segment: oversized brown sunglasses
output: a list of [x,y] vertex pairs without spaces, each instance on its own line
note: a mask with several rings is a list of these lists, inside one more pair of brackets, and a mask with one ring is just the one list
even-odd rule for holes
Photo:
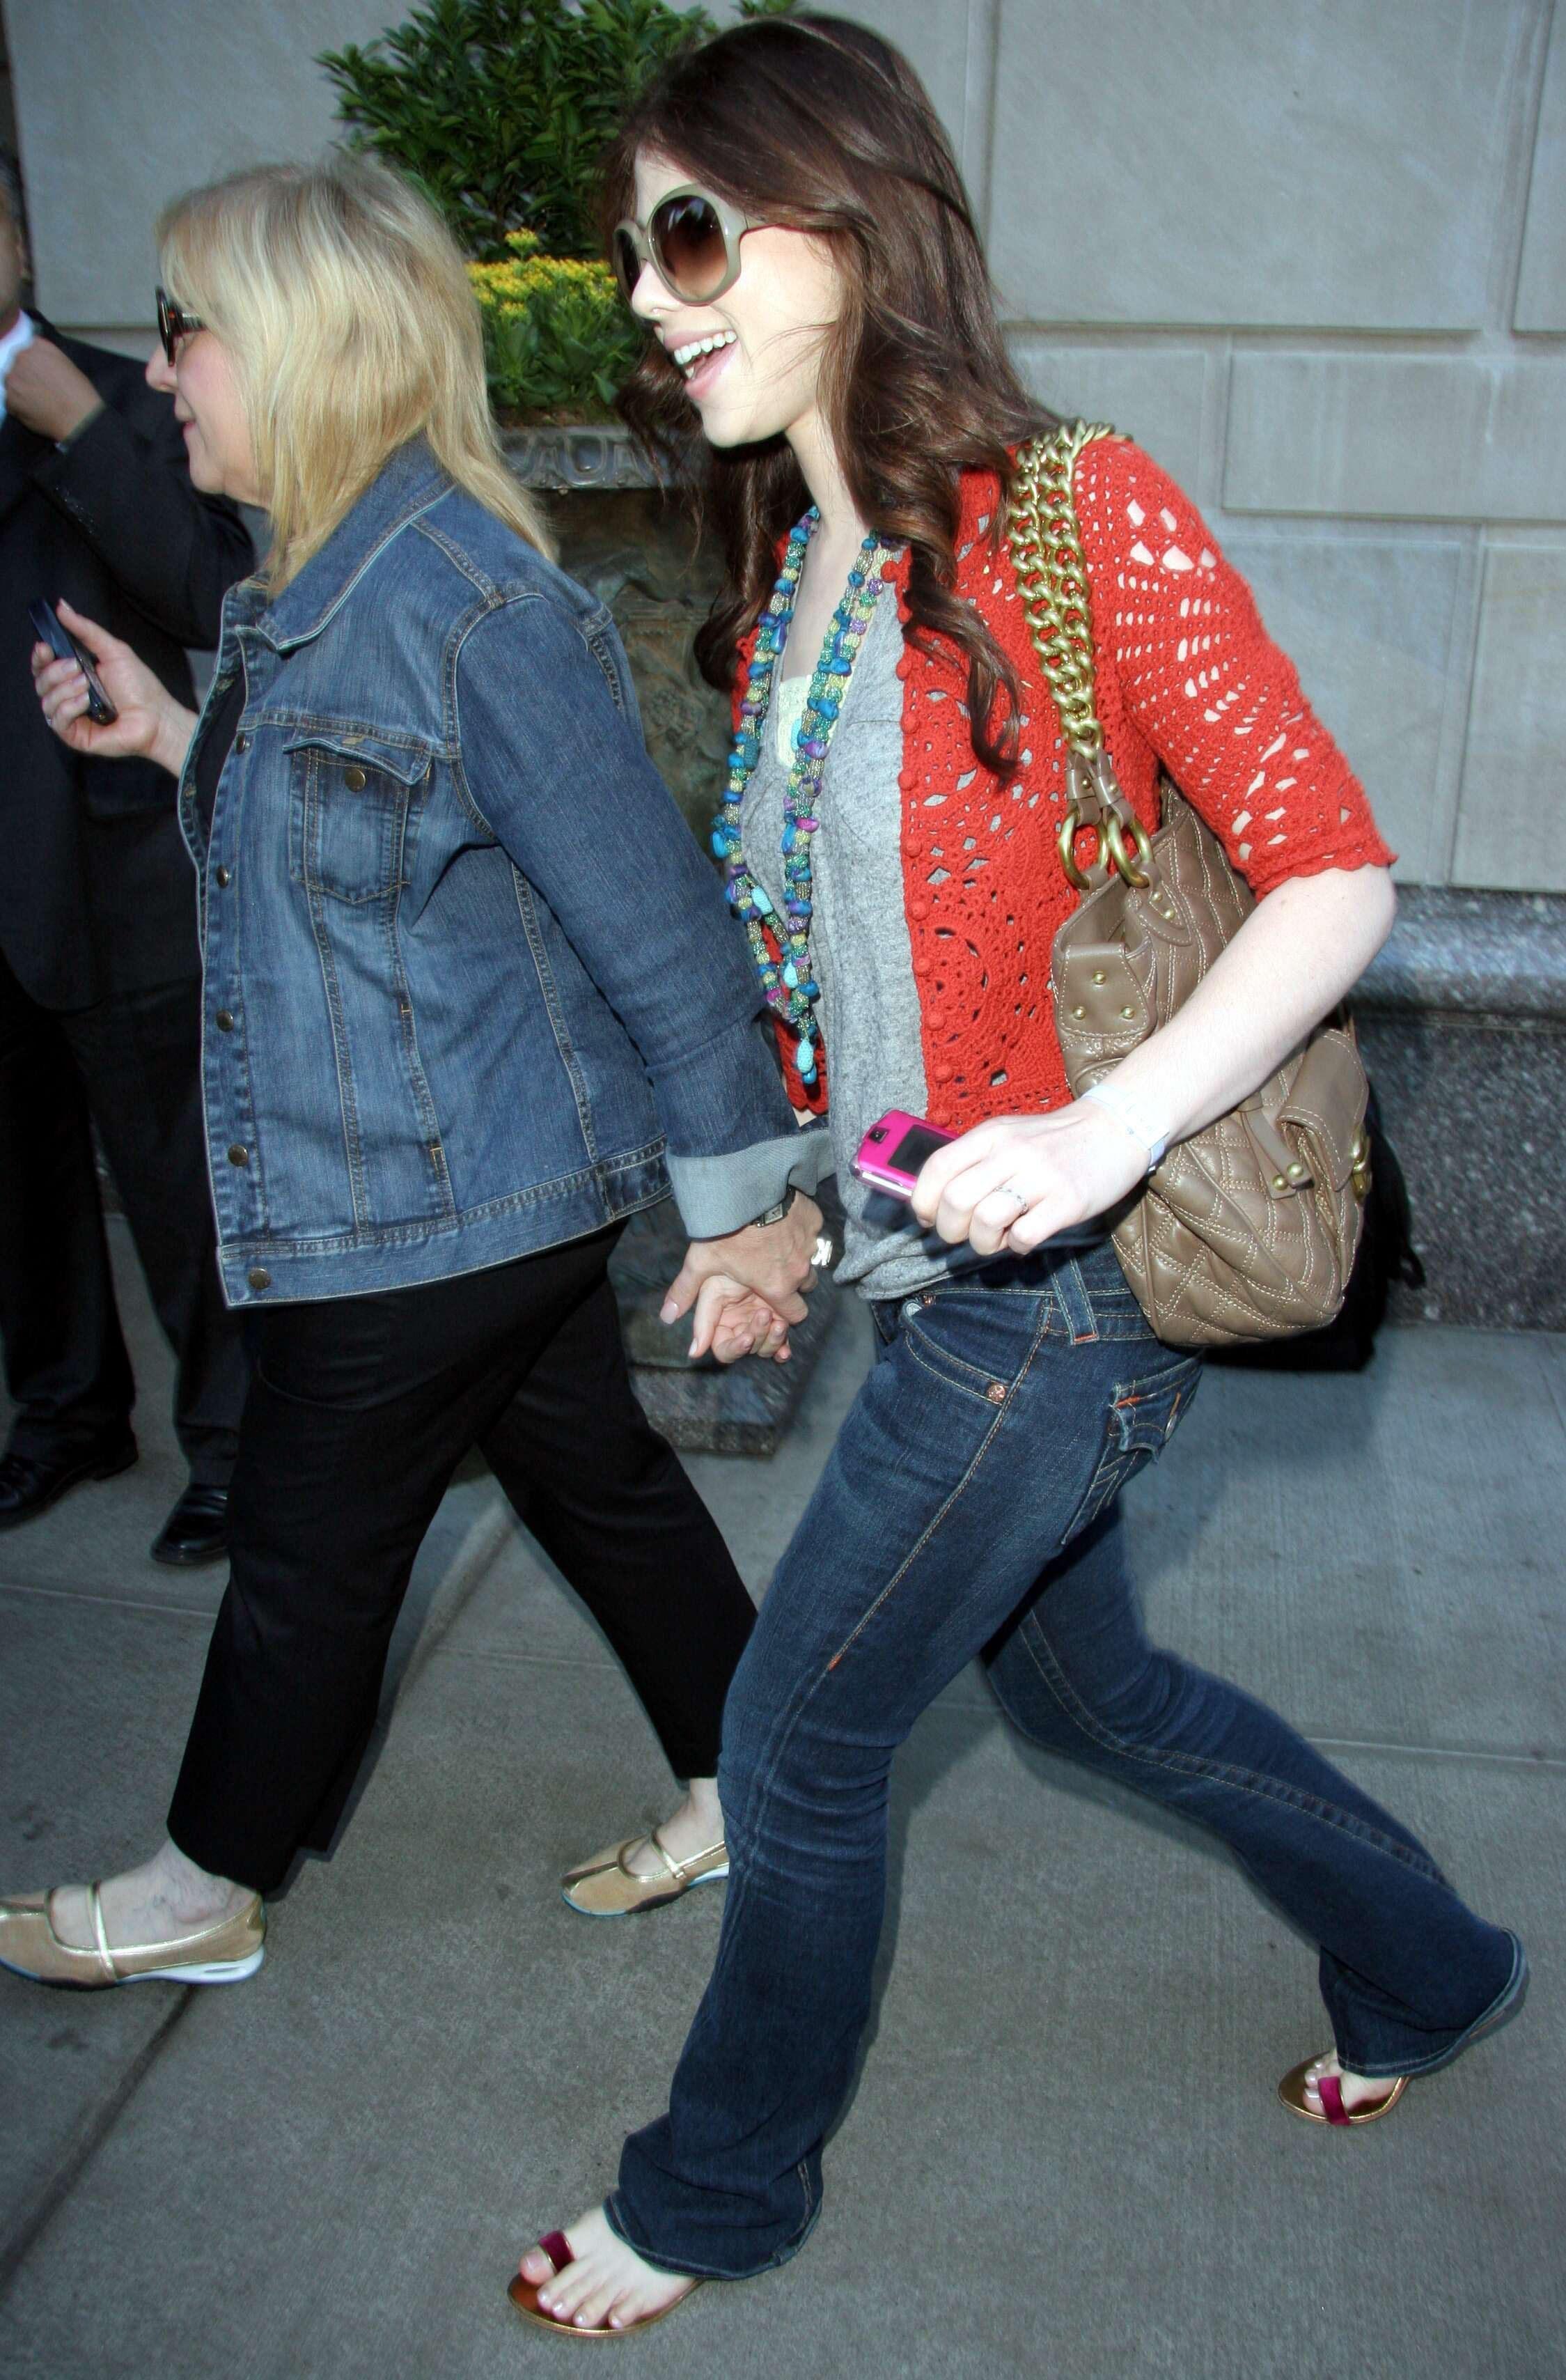
[[745,231],[760,227],[760,223],[695,184],[680,186],[665,194],[652,210],[645,226],[631,217],[624,219],[613,228],[612,257],[624,296],[629,303],[644,265],[649,264],[673,297],[692,304],[711,303],[734,284],[741,269],[740,239]]
[[172,369],[176,361],[180,341],[202,329],[204,325],[200,318],[169,299],[164,289],[160,285],[155,291],[158,330],[166,359]]

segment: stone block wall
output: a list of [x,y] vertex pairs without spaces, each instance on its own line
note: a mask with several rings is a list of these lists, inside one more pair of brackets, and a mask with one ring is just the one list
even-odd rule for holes
[[1111,419],[1147,445],[1199,501],[1368,787],[1410,883],[1566,892],[1566,12],[1537,0],[858,0],[855,10],[910,50],[960,145],[1016,356],[1030,385],[1059,411]]
[[[1010,334],[1027,381],[1058,410],[1111,419],[1148,445],[1203,504],[1368,785],[1409,882],[1566,892],[1566,11],[1544,0],[869,0],[846,7],[910,52],[954,139],[986,232]],[[373,35],[403,12],[402,0],[254,0],[241,12],[207,0],[1,0],[43,303],[62,325],[136,348],[148,342],[152,216],[169,193],[242,161],[316,152],[333,134],[332,97],[314,54]]]

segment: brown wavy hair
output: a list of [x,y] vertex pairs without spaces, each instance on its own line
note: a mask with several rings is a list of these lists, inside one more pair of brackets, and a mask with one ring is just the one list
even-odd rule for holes
[[[856,508],[876,532],[910,549],[907,638],[927,650],[942,642],[965,662],[973,747],[985,765],[1008,774],[1016,756],[1018,689],[1014,673],[980,615],[955,593],[961,474],[978,468],[1010,485],[1012,448],[1056,422],[1022,389],[1002,339],[983,252],[951,145],[918,78],[900,52],[868,30],[838,18],[807,15],[752,19],[674,57],[635,106],[605,158],[603,229],[633,212],[636,152],[652,150],[755,218],[811,232],[830,243],[845,294],[821,353],[820,401]],[[756,445],[709,452],[702,500],[720,534],[725,577],[695,647],[704,676],[727,688],[738,642],[759,616],[774,582],[776,542],[810,502],[793,450],[782,437]],[[677,368],[650,338],[618,401],[620,412],[645,448],[665,467],[698,445],[698,419]]]

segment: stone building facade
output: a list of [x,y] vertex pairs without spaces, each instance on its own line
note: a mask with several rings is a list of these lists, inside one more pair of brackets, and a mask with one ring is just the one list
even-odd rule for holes
[[[1111,419],[1140,439],[1197,498],[1367,785],[1409,887],[1431,888],[1394,1000],[1421,1002],[1422,1048],[1446,1014],[1475,1015],[1469,928],[1485,934],[1486,1011],[1527,1076],[1528,1130],[1548,1132],[1566,1019],[1566,909],[1551,899],[1473,903],[1458,894],[1566,895],[1566,9],[1544,0],[857,0],[850,9],[910,52],[954,139],[980,216],[1014,352],[1030,384],[1058,410]],[[152,215],[168,192],[248,160],[311,153],[332,137],[332,94],[312,56],[395,20],[401,0],[2,0],[42,303],[61,325],[137,347],[149,336]],[[1495,1319],[1566,1319],[1529,1288],[1493,1311]],[[1515,1000],[1494,953],[1514,947]]]
[[[1199,499],[1367,783],[1410,883],[1566,891],[1566,16],[1548,0],[856,0],[853,10],[910,51],[953,136],[984,224],[1014,346],[1032,384],[1060,409],[1108,418],[1137,435]],[[313,54],[376,32],[400,13],[398,0],[4,0],[42,301],[61,325],[135,344],[149,325],[152,215],[168,192],[247,159],[315,152],[332,134],[331,95]]]

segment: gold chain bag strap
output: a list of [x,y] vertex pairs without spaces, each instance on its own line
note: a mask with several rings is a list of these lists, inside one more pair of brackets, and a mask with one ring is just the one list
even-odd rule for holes
[[[1150,838],[1121,789],[1097,713],[1088,582],[1072,490],[1076,457],[1090,441],[1117,434],[1106,425],[1077,423],[1022,449],[1009,505],[1008,536],[1018,586],[1044,676],[1059,710],[1068,747],[1066,814],[1058,836],[1059,863],[1082,901],[1054,938],[1051,976],[1055,1019],[1072,1095],[1078,1097],[1176,1013],[1255,906],[1220,843],[1166,774],[1160,782],[1161,826]],[[1316,1029],[1253,1096],[1167,1152],[1114,1230],[1114,1246],[1126,1276],[1158,1337],[1171,1345],[1196,1346],[1289,1336],[1325,1325],[1340,1309],[1357,1247],[1369,1181],[1366,1078],[1350,1022],[1341,1017]],[[1079,864],[1078,837],[1092,828],[1099,846],[1090,866]]]

